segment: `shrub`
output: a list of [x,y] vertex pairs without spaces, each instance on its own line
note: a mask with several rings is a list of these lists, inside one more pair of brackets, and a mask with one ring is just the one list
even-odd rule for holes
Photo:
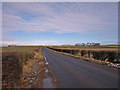
[[113,62],[116,58],[117,53],[113,52],[108,52],[108,60],[111,62]]

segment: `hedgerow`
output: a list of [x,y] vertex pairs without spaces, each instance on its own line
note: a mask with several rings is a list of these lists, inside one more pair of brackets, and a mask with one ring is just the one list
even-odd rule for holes
[[50,49],[61,52],[69,53],[75,55],[80,55],[81,57],[92,58],[99,60],[113,62],[120,62],[120,52],[116,51],[114,51],[110,50],[112,51],[107,50],[109,51],[105,50],[76,50],[66,49],[62,49],[58,48],[60,49],[56,48],[48,47]]

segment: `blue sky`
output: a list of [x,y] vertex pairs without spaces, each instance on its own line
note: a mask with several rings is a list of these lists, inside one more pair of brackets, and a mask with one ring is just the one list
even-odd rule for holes
[[54,1],[53,3],[43,2],[35,3],[37,2],[19,2],[13,3],[3,2],[2,7],[2,20],[3,28],[2,35],[3,41],[2,39],[3,45],[13,44],[22,45],[54,45],[71,44],[91,42],[99,42],[102,44],[113,44],[117,43],[118,39],[118,11],[117,2],[108,3],[102,2],[104,3],[99,3],[91,2],[89,3],[85,2],[86,3],[80,2],[76,3],[72,2],[67,3],[63,2],[55,3]]

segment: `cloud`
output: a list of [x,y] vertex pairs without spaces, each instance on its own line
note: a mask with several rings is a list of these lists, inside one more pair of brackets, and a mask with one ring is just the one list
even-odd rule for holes
[[[16,41],[16,39],[12,38],[12,36],[9,37],[10,34],[8,33],[16,33],[13,31],[20,31],[20,30],[24,32],[46,32],[65,33],[80,33],[78,34],[83,35],[86,37],[82,40],[84,41],[85,38],[90,38],[89,35],[93,35],[97,33],[98,36],[99,33],[101,38],[103,36],[107,36],[102,39],[112,39],[115,35],[117,33],[118,27],[118,10],[117,3],[72,3],[73,2],[65,3],[57,3],[41,2],[37,3],[31,2],[26,2],[22,3],[18,2],[11,3],[7,2],[3,2],[2,7],[2,18],[3,40],[3,44],[10,44],[29,45],[50,45],[61,44],[57,41],[52,40],[54,39],[50,39],[50,41],[47,41],[50,38],[48,37],[46,36],[48,39],[46,39],[46,41],[33,41],[31,42],[19,41],[19,36]],[[96,40],[99,37],[97,36],[95,35]],[[109,36],[110,36],[113,35],[112,37],[106,37]],[[38,39],[37,36],[36,39]],[[49,37],[52,38],[54,37]],[[70,39],[73,37],[69,38]]]
[[16,30],[20,30],[22,25],[23,25],[24,20],[17,16],[6,14],[3,13],[2,25],[3,27],[3,32],[7,32]]
[[2,45],[59,45],[61,44],[57,41],[53,40],[50,40],[46,41],[33,41],[29,42],[21,41],[2,41]]
[[[117,15],[117,11],[115,14],[112,13],[113,16],[110,15],[111,12],[110,11],[111,10],[104,8],[108,11],[104,11],[102,7],[101,11],[94,10],[97,11],[92,14],[89,10],[93,11],[94,9],[91,8],[91,5],[88,4],[88,7],[90,7],[90,9],[86,10],[86,6],[85,8],[84,4],[80,4],[80,5],[75,3],[71,4],[72,3],[67,4],[62,3],[61,2],[59,6],[58,3],[6,3],[4,4],[3,5],[3,9],[7,10],[5,11],[3,11],[3,32],[15,31],[16,30],[22,30],[28,32],[40,32],[49,31],[53,31],[57,33],[74,32],[80,33],[93,32],[105,32],[112,30],[113,28],[116,29],[117,25],[117,21],[115,17]],[[81,9],[85,9],[86,11],[86,12],[83,10]],[[30,17],[26,19],[25,18],[25,17]],[[98,14],[94,14],[94,13],[98,13]],[[100,8],[100,7],[98,8],[99,10]],[[98,15],[99,13],[101,15]],[[115,5],[110,5],[113,6]],[[112,18],[114,17],[115,19]],[[97,8],[97,6],[95,7]],[[104,14],[101,14],[102,13]]]
[[5,2],[7,3],[3,3],[3,9],[6,11],[3,11],[3,12],[16,15],[22,15],[23,13],[27,13],[31,15],[51,15],[52,11],[51,13],[52,9],[49,5],[46,4],[48,3],[43,3],[29,2],[23,2],[25,3],[19,2],[13,3]]

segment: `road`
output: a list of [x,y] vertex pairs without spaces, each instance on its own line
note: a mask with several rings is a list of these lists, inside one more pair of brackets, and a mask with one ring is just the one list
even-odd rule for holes
[[72,57],[60,54],[53,52],[42,47],[42,50],[44,55],[47,59],[49,64],[48,65],[50,71],[55,78],[57,78],[58,84],[58,88],[117,88],[118,86],[118,70],[115,68],[110,67],[98,64],[93,63],[91,62],[85,61],[81,59],[77,59]]

